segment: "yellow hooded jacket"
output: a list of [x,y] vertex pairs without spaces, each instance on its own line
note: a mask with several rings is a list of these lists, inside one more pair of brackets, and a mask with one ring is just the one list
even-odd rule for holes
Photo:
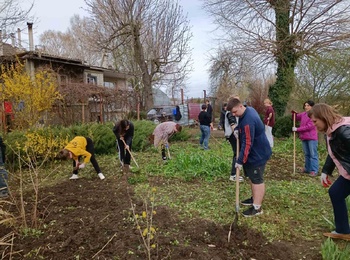
[[72,154],[72,159],[77,160],[79,156],[83,156],[84,158],[84,163],[88,163],[89,162],[92,155],[88,152],[86,150],[87,142],[86,138],[81,136],[77,136],[67,144],[67,146],[63,149],[65,149],[69,150]]

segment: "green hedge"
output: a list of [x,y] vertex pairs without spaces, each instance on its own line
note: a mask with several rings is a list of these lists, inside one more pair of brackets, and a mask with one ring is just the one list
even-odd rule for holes
[[[50,150],[50,158],[54,159],[55,156],[65,145],[68,142],[76,136],[84,136],[89,137],[93,140],[96,154],[111,154],[116,153],[116,138],[112,130],[114,125],[111,121],[104,124],[94,123],[74,125],[66,128],[60,126],[40,128],[38,129],[29,129],[25,131],[14,131],[4,135],[3,139],[8,148],[6,152],[7,162],[13,165],[15,165],[18,160],[18,155],[15,153],[20,150],[24,151],[26,146],[30,148],[38,159],[43,158]],[[135,130],[132,149],[135,151],[141,151],[150,146],[149,137],[156,126],[152,121],[142,120],[138,121],[133,121]],[[171,140],[174,141],[180,140],[185,141],[191,136],[185,127],[182,132],[172,136]]]
[[273,134],[276,138],[289,137],[290,137],[292,133],[293,121],[291,116],[289,115],[290,116],[285,116],[276,118],[275,124],[273,128]]

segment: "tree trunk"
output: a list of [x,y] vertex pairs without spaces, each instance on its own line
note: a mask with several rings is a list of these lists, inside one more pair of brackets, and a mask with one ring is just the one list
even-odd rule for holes
[[133,25],[133,29],[134,51],[134,58],[136,63],[139,67],[142,73],[143,93],[144,93],[143,98],[142,96],[145,105],[145,109],[148,110],[152,108],[153,108],[154,104],[152,88],[152,81],[151,68],[148,66],[152,66],[152,64],[148,64],[145,58],[144,51],[141,41],[140,36],[140,25],[136,23]]
[[295,75],[294,70],[296,65],[297,59],[297,55],[294,49],[295,41],[290,33],[289,28],[290,0],[277,0],[275,1],[270,1],[275,11],[276,21],[276,31],[277,49],[275,56],[277,63],[277,78],[275,83],[270,87],[269,91],[269,95],[274,105],[275,111],[278,116],[283,116],[285,112],[286,106],[293,88],[294,87]]

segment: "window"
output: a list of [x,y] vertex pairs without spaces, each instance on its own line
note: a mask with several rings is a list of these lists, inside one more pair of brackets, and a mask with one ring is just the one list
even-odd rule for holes
[[108,88],[115,88],[115,83],[113,82],[104,82],[104,86]]
[[97,76],[94,76],[90,74],[88,74],[87,77],[87,83],[97,85]]

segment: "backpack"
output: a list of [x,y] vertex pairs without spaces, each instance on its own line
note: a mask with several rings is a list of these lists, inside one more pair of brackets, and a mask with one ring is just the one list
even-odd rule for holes
[[177,121],[179,121],[182,117],[180,110],[180,107],[178,106],[176,106],[176,110],[175,119]]

